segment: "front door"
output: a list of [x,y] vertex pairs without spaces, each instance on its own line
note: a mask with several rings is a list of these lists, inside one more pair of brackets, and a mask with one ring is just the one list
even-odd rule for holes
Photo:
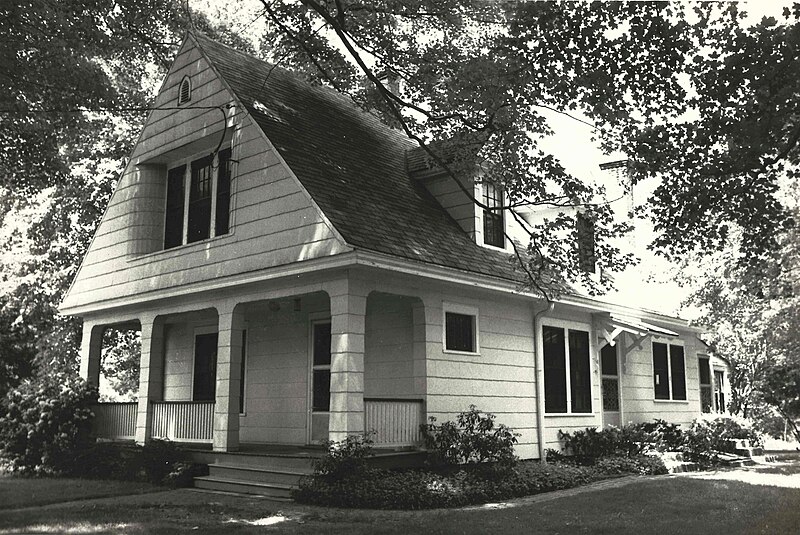
[[309,421],[310,425],[309,438],[309,443],[317,443],[328,439],[329,423],[330,397],[331,355],[331,321],[312,322],[310,368],[309,377],[310,381],[309,396]]
[[603,425],[609,425],[620,426],[621,422],[620,403],[619,371],[617,351],[617,347],[606,343],[601,350],[602,395],[603,417]]
[[218,337],[218,333],[209,333],[205,334],[198,334],[195,338],[195,348],[193,378],[193,390],[192,401],[215,401],[215,393],[217,370],[217,359]]

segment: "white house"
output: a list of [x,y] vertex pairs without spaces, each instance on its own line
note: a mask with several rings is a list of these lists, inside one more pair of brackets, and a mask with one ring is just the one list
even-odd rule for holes
[[[652,312],[621,307],[577,295],[563,297],[552,308],[535,296],[520,291],[519,276],[511,267],[503,215],[485,216],[445,175],[427,167],[412,143],[329,88],[312,86],[291,73],[197,35],[186,36],[86,256],[60,310],[84,319],[81,373],[89,381],[98,382],[102,333],[105,327],[136,326],[142,337],[139,403],[110,405],[97,409],[105,436],[146,441],[153,436],[213,445],[213,451],[230,452],[251,444],[305,445],[375,429],[378,446],[412,446],[418,442],[418,426],[432,416],[443,422],[474,403],[520,433],[517,453],[524,458],[538,458],[546,447],[558,447],[558,431],[657,418],[687,424],[701,413],[701,400],[721,399],[727,366],[709,359],[695,329],[682,320]],[[503,202],[497,193],[466,177],[465,184],[488,202]]]

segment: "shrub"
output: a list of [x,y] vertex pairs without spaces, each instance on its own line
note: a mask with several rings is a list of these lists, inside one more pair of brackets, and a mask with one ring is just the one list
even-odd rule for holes
[[656,419],[652,422],[639,424],[644,432],[649,435],[649,442],[657,451],[674,451],[681,450],[683,446],[685,438],[683,432],[680,428],[680,424],[669,423],[662,419]]
[[362,435],[350,435],[342,442],[328,441],[323,442],[327,449],[326,455],[313,461],[314,474],[331,479],[346,479],[359,476],[368,471],[366,459],[372,455],[372,447],[373,441],[370,433]]
[[573,455],[577,461],[590,465],[594,459],[610,456],[623,456],[632,457],[640,455],[651,447],[652,438],[649,433],[644,430],[642,424],[628,424],[622,427],[609,426],[599,431],[595,428],[588,428],[584,430],[579,430],[572,433],[559,431],[559,437],[564,443],[564,449]]
[[515,464],[514,446],[519,435],[506,425],[495,423],[495,415],[478,410],[475,405],[470,405],[469,410],[458,414],[455,422],[449,421],[437,426],[435,417],[430,417],[430,424],[420,426],[429,455],[433,465],[453,465],[490,462],[507,467]]
[[204,476],[209,474],[207,465],[180,461],[173,463],[170,468],[170,472],[160,480],[161,484],[177,488],[192,487],[194,477]]
[[622,457],[618,456],[601,458],[596,460],[593,466],[602,474],[613,475],[633,474],[646,475],[659,475],[669,473],[662,459],[656,456],[641,455],[633,457]]
[[74,468],[74,459],[91,447],[94,441],[91,432],[93,415],[91,407],[97,400],[97,390],[86,382],[64,373],[55,373],[24,382],[16,389],[10,391],[0,404],[0,453],[11,470],[32,473],[70,473]]
[[453,507],[485,502],[490,500],[505,499],[554,490],[570,488],[606,477],[594,468],[526,461],[508,469],[505,476],[501,478],[487,477],[483,466],[475,464],[464,466],[458,470],[440,474],[429,470],[404,470],[400,471],[370,470],[348,480],[314,477],[304,479],[293,495],[298,502],[332,506],[393,509],[417,509],[441,507]]
[[747,440],[750,446],[757,447],[763,446],[763,439],[748,421],[742,419],[724,416],[719,416],[708,418],[700,418],[694,421],[689,431],[685,433],[685,439],[684,452],[691,460],[702,463],[717,463],[719,452],[732,453],[736,450],[734,440],[741,439]]

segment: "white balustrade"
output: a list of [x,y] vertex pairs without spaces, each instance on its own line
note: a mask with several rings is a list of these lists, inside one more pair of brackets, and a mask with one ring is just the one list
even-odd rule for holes
[[94,424],[94,431],[97,436],[101,438],[119,440],[129,440],[134,438],[136,425],[137,413],[137,402],[114,402],[112,403],[101,403],[97,404],[92,408],[95,415]]
[[373,439],[375,446],[417,446],[421,441],[420,425],[424,423],[423,401],[414,399],[383,399],[373,398],[364,400],[365,414],[365,430],[369,432],[374,431]]
[[208,442],[212,441],[214,410],[214,402],[157,402],[153,402],[152,433],[152,438],[165,439],[181,442]]

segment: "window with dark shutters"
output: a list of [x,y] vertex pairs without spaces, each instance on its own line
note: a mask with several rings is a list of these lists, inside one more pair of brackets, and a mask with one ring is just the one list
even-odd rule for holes
[[445,348],[452,351],[475,352],[475,325],[474,316],[450,312],[446,312],[445,317]]
[[685,364],[684,353],[683,347],[678,345],[670,345],[670,368],[671,374],[672,400],[686,400]]
[[569,330],[570,378],[571,404],[571,412],[576,413],[591,413],[591,380],[589,358],[590,353],[589,340],[589,333],[584,331]]

